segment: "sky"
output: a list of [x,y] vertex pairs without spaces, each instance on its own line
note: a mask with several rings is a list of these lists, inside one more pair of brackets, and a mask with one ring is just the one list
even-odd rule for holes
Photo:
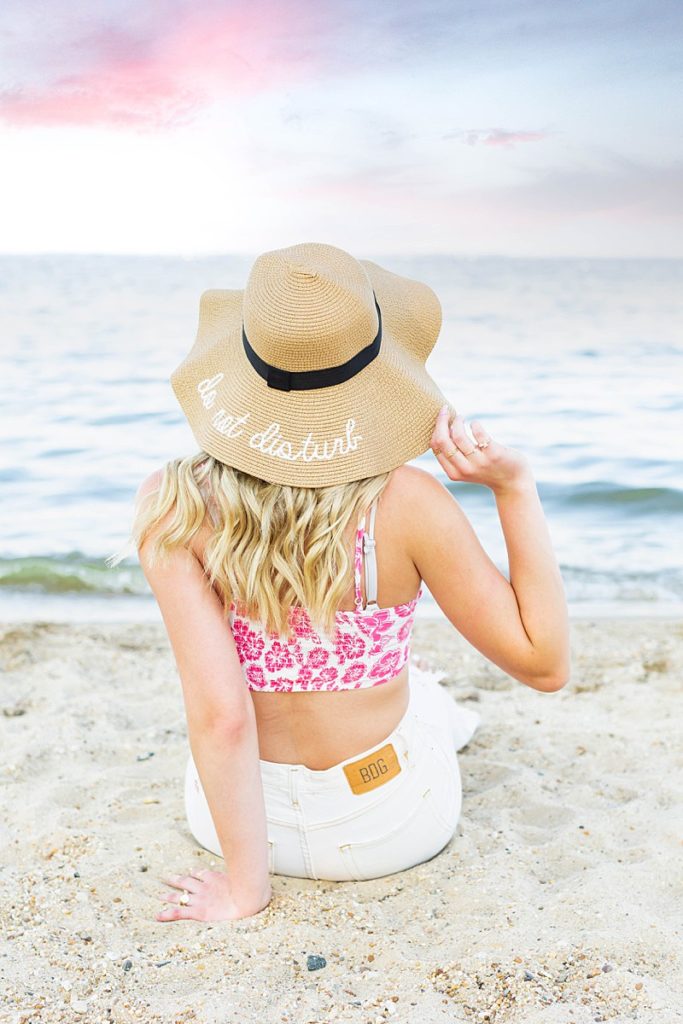
[[190,0],[89,0],[4,0],[0,19],[0,251],[6,253],[75,252],[183,254],[253,253],[305,241],[329,242],[370,260],[384,253],[558,257],[683,257],[682,3],[671,0],[378,0],[373,5],[353,0]]

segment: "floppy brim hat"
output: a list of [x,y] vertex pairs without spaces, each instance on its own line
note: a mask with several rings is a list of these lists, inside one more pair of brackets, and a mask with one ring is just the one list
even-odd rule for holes
[[372,261],[356,259],[342,249],[321,243],[303,243],[260,255],[253,264],[245,290],[209,289],[200,296],[198,330],[191,351],[171,375],[172,387],[200,448],[221,462],[269,482],[306,487],[322,487],[378,475],[408,462],[428,449],[439,409],[448,402],[424,367],[443,323],[440,301],[429,285],[388,271]]

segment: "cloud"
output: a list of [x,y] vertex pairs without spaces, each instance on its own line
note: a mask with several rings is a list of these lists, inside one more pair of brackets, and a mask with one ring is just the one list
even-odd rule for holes
[[444,139],[455,138],[470,146],[480,145],[511,148],[517,143],[537,142],[548,138],[552,133],[546,130],[507,130],[499,128],[483,129],[472,129],[460,132],[448,133],[443,136]]
[[[671,0],[597,0],[589,6],[537,0],[484,0],[468,5],[445,0],[399,0],[370,9],[364,0],[139,0],[91,0],[85,5],[66,0],[3,0],[0,31],[0,120],[11,125],[111,125],[148,130],[187,124],[214,102],[227,98],[238,103],[249,96],[299,83],[311,83],[317,89],[325,79],[344,81],[372,72],[398,71],[406,76],[443,71],[462,77],[493,66],[533,74],[533,67],[551,60],[579,74],[616,80],[642,65],[651,76],[677,64],[675,23],[682,7]],[[509,147],[521,142],[537,141],[536,132],[493,129],[464,132],[465,144]]]
[[141,4],[142,11],[121,5],[112,18],[102,4],[90,20],[82,16],[70,21],[66,8],[61,23],[52,8],[56,36],[49,42],[38,34],[32,55],[23,66],[18,53],[31,51],[34,42],[29,21],[18,19],[13,30],[3,33],[3,47],[14,76],[0,88],[0,120],[13,125],[109,125],[149,129],[178,126],[192,121],[202,108],[225,96],[243,97],[285,83],[313,77],[321,71],[324,54],[307,44],[312,35],[324,28],[324,18],[305,0],[289,0],[285,20],[278,0],[254,0],[248,4],[227,5],[207,0],[195,7],[170,2]]

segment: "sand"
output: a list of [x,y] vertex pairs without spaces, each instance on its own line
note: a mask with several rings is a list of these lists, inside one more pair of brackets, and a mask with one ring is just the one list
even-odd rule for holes
[[[162,625],[16,624],[0,629],[2,778],[0,828],[0,1020],[13,1022],[246,1022],[298,1024],[471,1021],[505,1024],[579,1024],[596,1021],[674,1022],[683,1019],[681,936],[680,692],[683,663],[683,622],[672,620],[572,620],[573,676],[558,694],[536,694],[491,665],[445,622],[417,621],[413,650],[421,664],[446,671],[444,683],[457,700],[480,711],[483,724],[459,756],[464,788],[463,814],[456,835],[437,857],[405,872],[365,883],[313,881],[273,876],[273,902],[255,918],[223,923],[155,922],[161,875],[219,861],[198,847],[185,826],[182,785],[187,746],[181,690]],[[325,967],[308,970],[310,955],[325,957]]]

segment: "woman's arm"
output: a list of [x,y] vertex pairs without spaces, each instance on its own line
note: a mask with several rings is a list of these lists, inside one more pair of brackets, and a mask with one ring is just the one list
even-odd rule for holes
[[553,666],[549,674],[552,690],[567,683],[571,670],[568,611],[563,583],[534,477],[529,470],[514,483],[494,488],[495,500],[508,554],[510,585],[515,595],[521,621],[539,665]]
[[[260,771],[258,740],[253,703],[245,683],[234,640],[219,597],[210,586],[203,567],[195,555],[184,547],[173,550],[165,563],[148,564],[148,537],[139,549],[141,565],[160,608],[180,676],[186,712],[189,743],[222,849],[232,898],[240,917],[259,912],[270,900],[266,816]],[[156,476],[143,484],[140,497],[152,490]]]
[[[491,439],[476,419],[471,424],[477,441],[490,441],[486,448],[473,451],[473,443],[465,432],[462,417],[457,415],[450,429],[444,412],[439,416],[432,441],[438,459],[450,479],[483,484],[493,489],[507,548],[510,571],[509,582],[488,556],[456,498],[427,471],[411,466],[416,500],[412,504],[424,528],[410,532],[414,561],[431,594],[455,628],[482,654],[516,679],[539,691],[555,691],[565,686],[570,674],[569,618],[562,580],[537,489],[526,456]],[[407,495],[405,507],[412,505]]]

